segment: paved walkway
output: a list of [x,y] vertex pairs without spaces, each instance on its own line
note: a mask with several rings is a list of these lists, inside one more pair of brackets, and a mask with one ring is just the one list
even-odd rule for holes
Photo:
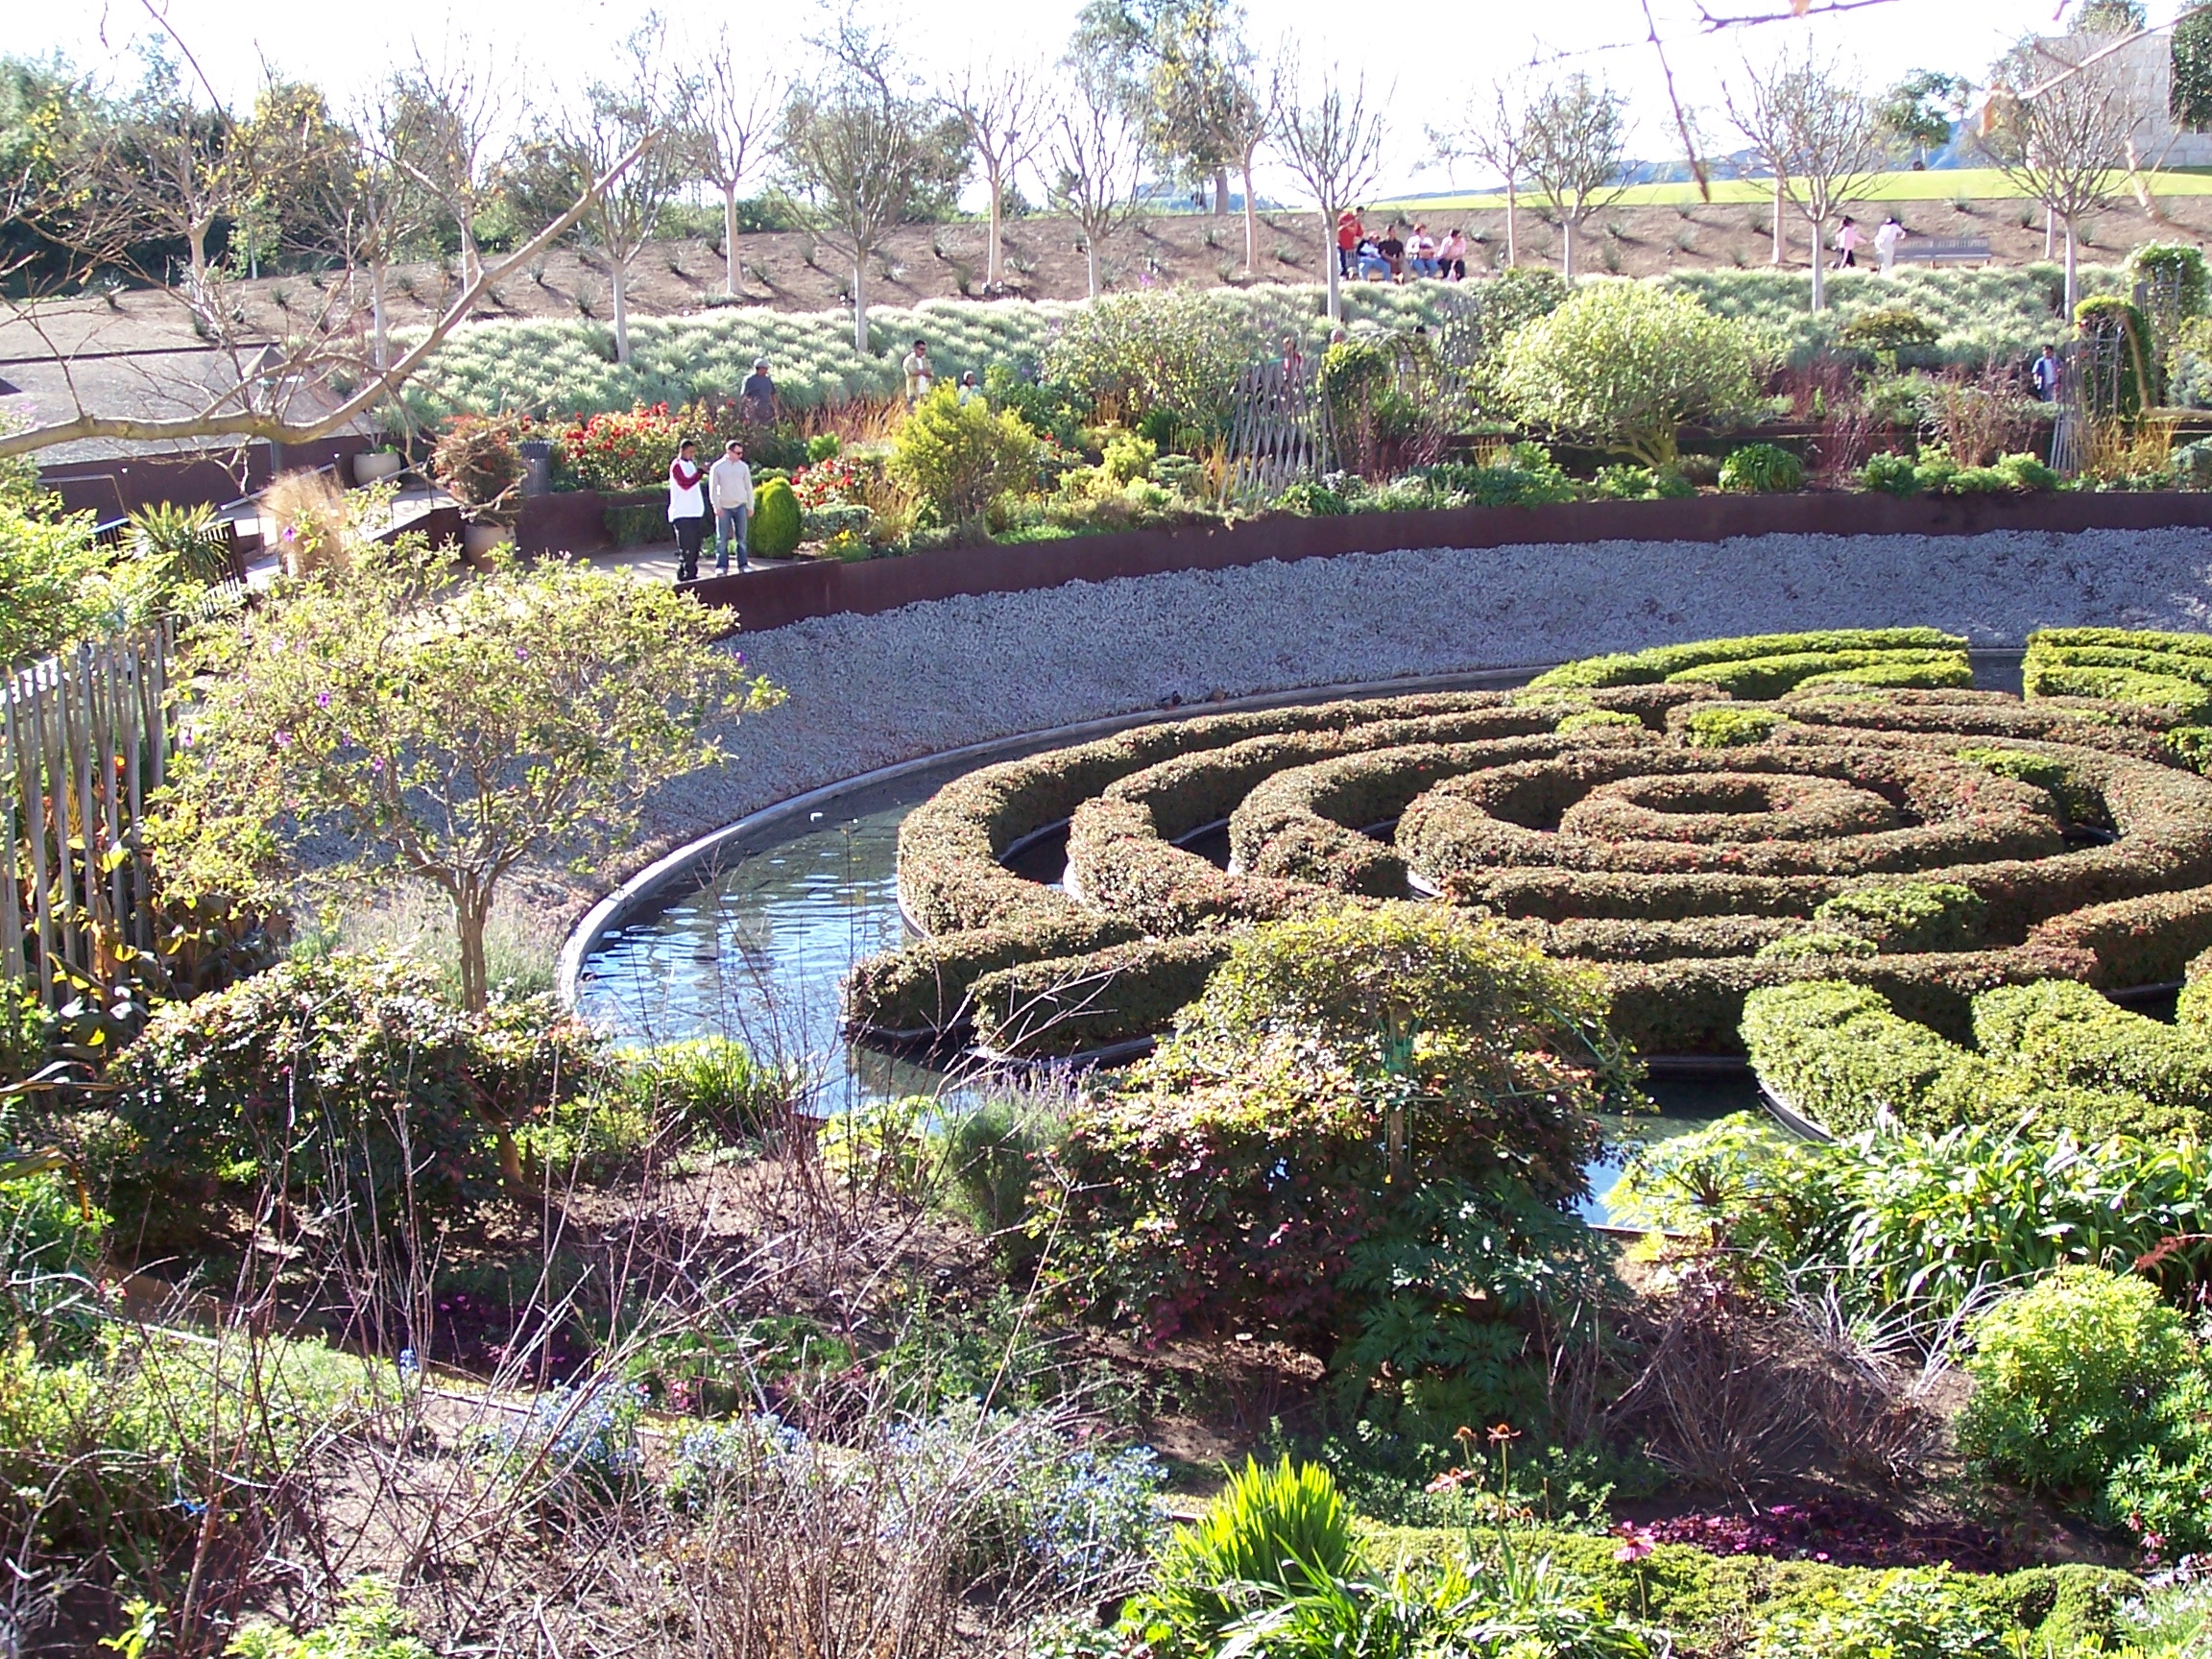
[[[656,579],[673,583],[675,579],[677,553],[674,543],[630,547],[587,555],[588,562],[596,568],[629,570]],[[754,559],[752,569],[777,568],[799,561]],[[712,574],[713,555],[710,547],[702,552],[701,575]]]

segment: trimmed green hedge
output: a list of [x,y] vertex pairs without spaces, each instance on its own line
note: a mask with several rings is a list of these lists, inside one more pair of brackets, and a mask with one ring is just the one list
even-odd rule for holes
[[2009,1122],[2032,1111],[2046,1129],[2066,1128],[2086,1139],[2124,1133],[2152,1139],[2204,1138],[2212,1110],[2212,1032],[2195,1021],[2174,1027],[2119,1008],[2083,984],[2058,979],[1992,988],[1972,998],[1973,1050],[1899,1012],[1868,986],[1827,979],[1755,991],[1746,1000],[1742,1032],[1762,1081],[1800,1111],[1837,1133],[1859,1132],[1887,1115],[1911,1129],[1936,1133],[1962,1123]]
[[[1218,940],[1251,925],[1403,898],[1409,886],[1497,917],[1548,953],[1604,966],[1616,1030],[1649,1050],[1729,1049],[1749,995],[1826,978],[1870,988],[1941,1037],[1968,1041],[1978,994],[2052,977],[2109,988],[2172,980],[2212,945],[2212,783],[2198,774],[2175,707],[2041,696],[2032,701],[1948,685],[1866,685],[1867,679],[1964,679],[1962,641],[1933,630],[1896,628],[1707,641],[1569,664],[1517,693],[1458,693],[1196,717],[984,769],[949,786],[909,817],[901,836],[901,899],[929,938],[861,967],[847,984],[847,1013],[860,1025],[905,1034],[950,1030],[976,1017],[1000,1046],[1095,1046],[1165,1022],[1175,995],[1201,982]],[[2079,629],[2043,635],[2043,648],[2153,662],[2212,681],[2212,639]],[[1019,878],[999,862],[1023,838],[1065,823],[1070,843],[1066,892]],[[1234,857],[1227,872],[1175,843],[1225,822]],[[2145,673],[2102,662],[2058,664],[2070,672]],[[1098,992],[1080,1007],[1060,991],[1077,981]]]
[[2212,637],[2104,628],[2045,629],[2031,635],[2023,666],[2024,687],[2030,699],[2059,696],[2089,697],[2152,709],[2176,724],[2200,724],[2212,715]]
[[[1548,671],[1531,683],[1536,687],[1583,688],[1695,680],[1699,671],[1779,659],[1810,660],[1842,654],[1866,659],[1865,666],[1882,656],[1898,652],[1963,654],[1967,640],[1933,628],[1917,628],[1839,630],[1729,637],[1578,660]],[[1827,671],[1807,665],[1805,675]],[[1848,667],[1854,663],[1834,663],[1831,667]]]

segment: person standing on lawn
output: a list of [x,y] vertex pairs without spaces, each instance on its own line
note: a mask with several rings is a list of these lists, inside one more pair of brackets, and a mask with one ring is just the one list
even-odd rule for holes
[[738,571],[749,572],[748,525],[755,499],[754,488],[741,441],[733,439],[727,444],[725,453],[709,470],[709,496],[715,514],[716,573],[728,572],[733,542],[736,550]]
[[695,443],[687,438],[680,444],[677,457],[671,464],[668,475],[669,499],[667,517],[675,535],[678,551],[676,581],[681,584],[697,580],[698,563],[708,521],[708,503],[705,475],[695,461]]
[[1856,252],[1869,240],[1852,216],[1845,215],[1841,220],[1836,243],[1839,255],[1834,269],[1856,268]]
[[917,403],[930,392],[934,377],[926,341],[918,339],[914,342],[912,351],[903,359],[901,367],[904,377],[905,397],[909,404]]

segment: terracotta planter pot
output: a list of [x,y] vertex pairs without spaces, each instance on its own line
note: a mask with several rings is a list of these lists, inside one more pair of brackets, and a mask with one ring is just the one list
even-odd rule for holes
[[357,485],[367,486],[397,475],[402,469],[403,457],[396,451],[379,450],[360,453],[353,456],[351,464]]

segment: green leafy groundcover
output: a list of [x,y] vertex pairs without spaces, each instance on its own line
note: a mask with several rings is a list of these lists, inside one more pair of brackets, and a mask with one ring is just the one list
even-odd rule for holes
[[[2061,673],[2152,674],[2205,695],[2181,670],[2212,666],[2212,637],[2086,630],[2039,636],[2031,661],[2085,651],[2151,666],[2067,662],[2030,672],[2028,698],[1973,690],[1963,640],[1929,628],[1761,636],[1658,647],[1566,663],[1521,691],[1373,700],[1165,723],[970,774],[914,811],[901,833],[900,893],[926,938],[860,965],[847,985],[847,1011],[862,1028],[914,1035],[971,1029],[1002,1051],[1067,1052],[1161,1031],[1243,928],[1428,894],[1496,918],[1547,954],[1601,968],[1614,1029],[1655,1052],[1733,1049],[1746,996],[1762,988],[1839,979],[1878,992],[1899,1015],[1962,1042],[1974,1025],[1974,998],[1996,987],[2062,978],[2104,989],[2175,980],[2212,941],[2212,786],[2192,762],[2212,750],[2190,697],[2082,698]],[[1014,844],[1065,823],[1070,844],[1065,891],[1017,878],[998,861]],[[1225,871],[1177,843],[1225,823],[1235,857]]]

